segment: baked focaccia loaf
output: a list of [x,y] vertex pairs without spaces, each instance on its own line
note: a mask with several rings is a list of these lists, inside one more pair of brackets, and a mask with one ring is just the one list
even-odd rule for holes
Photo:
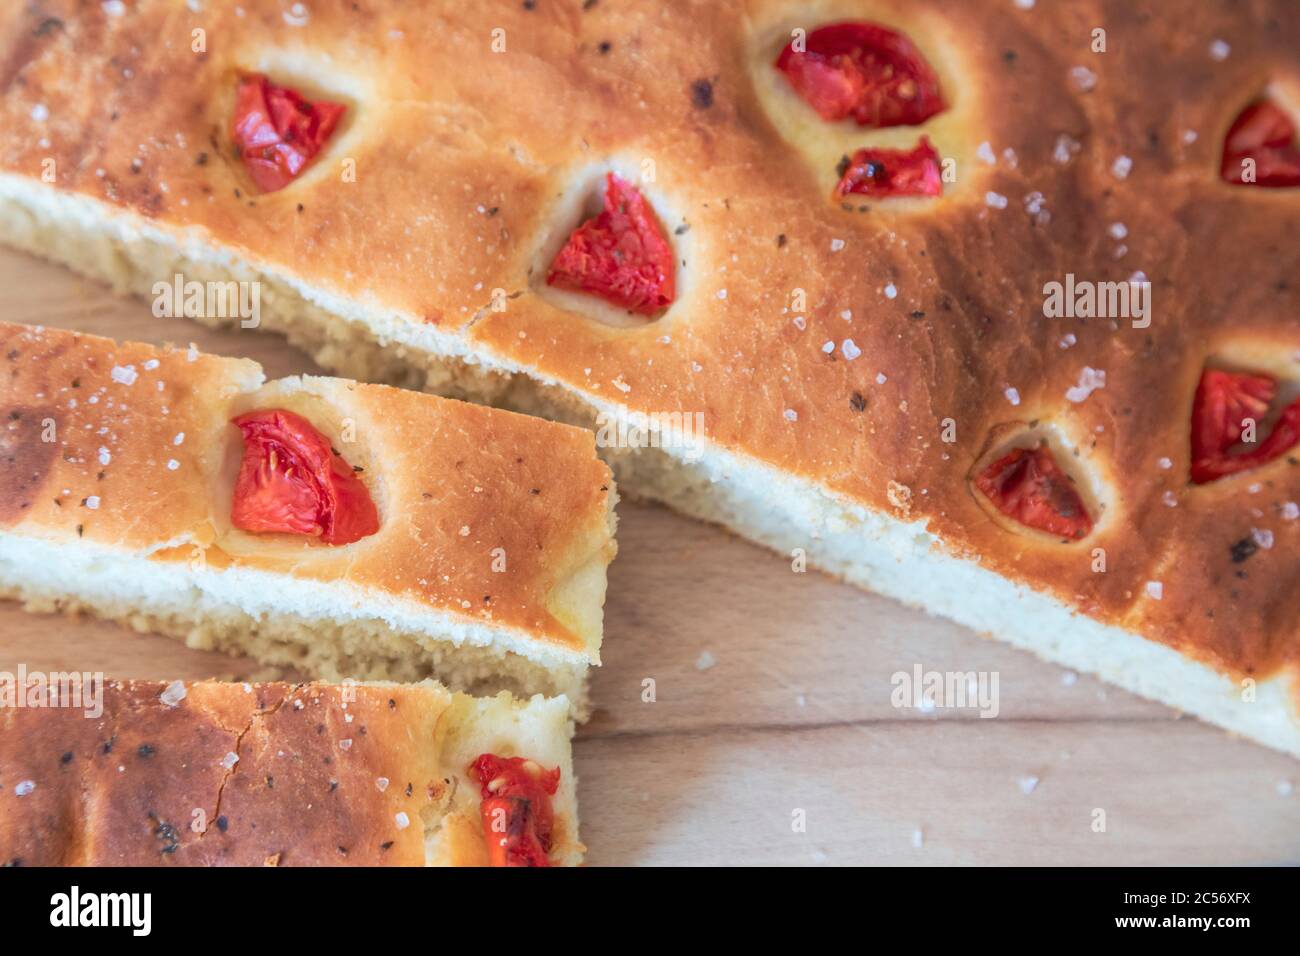
[[[478,700],[436,685],[232,683],[109,682],[98,691],[60,698],[48,687],[28,689],[22,705],[0,708],[0,864],[18,866],[269,866],[576,865],[582,858],[569,741],[573,729],[566,700],[537,697],[523,703],[505,694]],[[495,783],[497,792],[527,792],[527,797],[484,798],[485,788]],[[501,780],[482,780],[481,767],[500,767]]]
[[0,323],[0,594],[21,599],[33,610],[78,610],[185,638],[191,646],[240,652],[322,678],[417,680],[434,675],[460,691],[570,694],[581,715],[586,713],[586,670],[599,660],[606,567],[613,554],[613,484],[588,432],[523,416],[394,388],[319,377],[297,377],[266,383],[256,362]]
[[327,367],[599,426],[623,487],[728,527],[847,578],[1298,754],[1297,691],[1300,470],[1295,467],[1300,410],[1287,403],[1300,369],[1296,232],[1300,22],[1283,0],[1039,3],[870,0],[672,2],[314,3],[290,10],[269,0],[229,5],[150,0],[91,11],[66,1],[0,12],[0,224],[5,240],[147,295],[173,277],[260,281],[264,327],[284,331]]

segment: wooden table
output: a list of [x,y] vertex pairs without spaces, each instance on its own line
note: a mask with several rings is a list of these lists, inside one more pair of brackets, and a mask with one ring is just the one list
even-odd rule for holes
[[[575,741],[583,830],[591,864],[1155,864],[1300,862],[1300,764],[1091,679],[1066,672],[953,625],[813,573],[794,573],[787,559],[657,508],[624,505],[606,609],[605,665],[594,674],[595,716]],[[274,376],[313,370],[312,364],[277,337],[253,331],[212,332],[186,320],[153,318],[147,305],[27,257],[0,249],[1,318],[148,341],[196,342],[205,351],[255,358]],[[0,668],[102,670],[111,677],[166,678],[273,676],[249,661],[189,650],[177,642],[92,621],[30,616],[0,602]],[[891,675],[920,665],[926,670],[998,672],[1001,713],[981,720],[974,710],[900,710],[891,705]],[[655,680],[655,702],[643,702],[644,679]],[[1094,829],[1097,809],[1105,812],[1105,833]]]

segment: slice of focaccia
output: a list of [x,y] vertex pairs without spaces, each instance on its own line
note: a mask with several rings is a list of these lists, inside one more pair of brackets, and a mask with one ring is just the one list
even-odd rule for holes
[[[858,583],[1299,754],[1300,503],[1300,340],[1294,233],[1300,210],[1300,23],[1289,0],[1167,0],[1139,5],[1103,58],[1080,53],[1077,4],[1041,4],[1028,11],[1002,0],[622,2],[315,2],[293,17],[278,0],[202,5],[150,0],[92,10],[67,0],[0,9],[0,238],[150,297],[162,313],[173,278],[260,282],[261,319],[340,373],[472,398],[597,427],[624,490],[664,501]],[[184,313],[214,323],[246,318],[198,301]],[[1204,41],[1184,42],[1182,25],[1194,20]]]
[[0,594],[21,599],[34,611],[86,609],[100,616],[185,638],[191,646],[239,652],[324,679],[418,680],[433,675],[459,691],[568,694],[583,714],[587,667],[599,662],[606,566],[613,556],[614,487],[587,431],[414,392],[315,376],[265,382],[256,363],[48,329],[0,324]]
[[429,681],[414,685],[163,682],[72,683],[65,674],[60,682],[17,689],[23,700],[0,709],[0,866],[269,866],[574,865],[582,858],[569,741],[574,727],[564,698],[468,697]]

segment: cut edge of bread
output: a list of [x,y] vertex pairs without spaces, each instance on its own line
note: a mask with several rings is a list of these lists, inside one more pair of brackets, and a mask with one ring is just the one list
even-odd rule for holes
[[505,690],[525,699],[536,694],[568,697],[579,720],[589,716],[586,661],[497,627],[417,606],[412,607],[342,582],[316,582],[248,568],[213,569],[193,562],[160,561],[83,541],[67,543],[0,531],[0,597],[18,599],[31,612],[87,613],[143,631],[181,638],[190,648],[242,654],[269,666],[289,668],[321,680],[385,680],[411,682],[433,677],[453,690],[481,694]]
[[[625,494],[659,501],[688,515],[717,524],[784,554],[801,547],[812,565],[852,583],[951,620],[1072,669],[1089,674],[1279,750],[1300,756],[1300,727],[1294,675],[1283,671],[1247,689],[1237,680],[1166,645],[1080,614],[1050,595],[1024,587],[949,551],[924,525],[861,506],[805,480],[703,441],[703,451],[691,460],[666,448],[601,448]],[[0,240],[110,283],[116,290],[148,296],[154,283],[178,273],[197,280],[254,280],[262,282],[263,326],[284,335],[329,370],[353,378],[418,388],[593,428],[597,414],[609,421],[625,419],[625,409],[595,402],[529,370],[473,353],[468,342],[411,316],[375,309],[305,285],[301,281],[208,244],[200,233],[172,231],[94,199],[39,185],[27,178],[0,174]]]
[[454,696],[449,729],[442,743],[443,765],[455,769],[459,782],[446,813],[433,826],[426,826],[426,865],[486,865],[479,797],[475,783],[464,778],[464,769],[482,753],[527,757],[549,769],[560,768],[559,786],[552,800],[556,824],[550,858],[553,864],[568,866],[581,865],[586,848],[579,840],[579,821],[571,743],[574,727],[569,702],[562,697],[535,696],[520,700],[504,692],[490,697],[477,697],[459,693]]

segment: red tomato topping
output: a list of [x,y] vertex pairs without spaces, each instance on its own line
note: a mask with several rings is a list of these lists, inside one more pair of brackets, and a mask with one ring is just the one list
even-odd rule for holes
[[1193,404],[1191,442],[1191,480],[1198,485],[1266,464],[1300,443],[1300,398],[1284,408],[1265,439],[1242,446],[1250,449],[1232,454],[1232,449],[1241,443],[1247,418],[1259,429],[1276,396],[1276,383],[1271,377],[1206,368],[1198,385]]
[[329,443],[305,418],[283,409],[250,412],[232,420],[244,437],[244,452],[234,493],[231,516],[233,526],[249,532],[275,532],[319,537],[322,542],[333,545],[348,544],[374,533],[379,529],[378,513],[366,487],[342,458],[333,452]]
[[975,485],[1002,513],[1028,527],[1065,538],[1078,539],[1085,537],[1092,530],[1092,521],[1079,494],[1046,447],[1041,446],[1033,449],[1017,448],[987,466],[975,479]]
[[309,102],[292,89],[274,85],[263,74],[243,77],[238,88],[231,136],[239,149],[247,170],[259,189],[265,192],[274,192],[291,183],[320,151],[336,127],[346,109],[343,105],[327,101]]
[[836,199],[856,193],[875,198],[884,198],[902,196],[939,196],[942,192],[942,181],[938,154],[926,137],[922,137],[917,146],[911,150],[876,148],[856,150],[836,187]]
[[482,754],[470,765],[469,774],[481,784],[481,818],[492,866],[541,867],[550,865],[548,855],[552,843],[553,811],[550,798],[559,788],[560,768],[547,771],[534,761],[518,757],[504,758],[491,754]]
[[825,121],[838,121],[851,117],[861,126],[875,128],[919,124],[945,109],[937,76],[913,43],[904,35],[873,23],[844,22],[823,26],[807,34],[804,52],[796,52],[794,39],[782,50],[775,64],[797,92]]
[[[1231,183],[1278,188],[1300,186],[1300,150],[1297,146],[1295,125],[1284,111],[1270,101],[1258,101],[1247,107],[1235,120],[1225,140],[1221,172],[1222,178]],[[1244,178],[1243,159],[1252,158],[1255,162],[1254,179],[1248,183]]]
[[675,271],[674,254],[653,212],[637,189],[617,175],[609,172],[606,181],[603,211],[577,228],[555,258],[547,279],[547,284],[595,294],[614,304],[643,315],[653,315],[672,303],[675,296]]

